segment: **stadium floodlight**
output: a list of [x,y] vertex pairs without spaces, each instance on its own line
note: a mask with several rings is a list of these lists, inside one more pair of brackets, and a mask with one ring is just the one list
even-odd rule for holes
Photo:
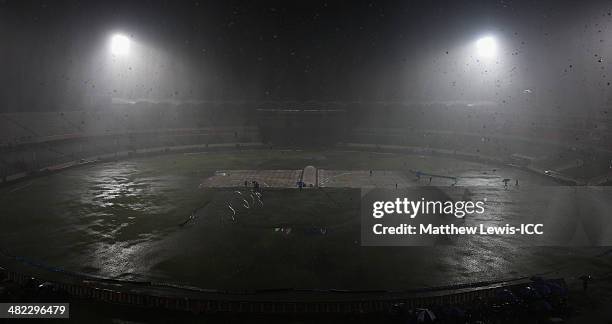
[[489,58],[495,56],[497,49],[496,39],[490,36],[486,36],[481,38],[476,41],[476,47],[478,56],[485,58]]
[[124,55],[128,54],[130,47],[130,42],[129,38],[125,36],[120,34],[117,34],[112,36],[111,40],[110,49],[112,54],[115,55]]

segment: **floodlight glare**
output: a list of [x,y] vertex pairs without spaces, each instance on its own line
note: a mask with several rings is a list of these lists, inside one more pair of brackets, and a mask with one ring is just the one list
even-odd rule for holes
[[486,58],[494,56],[496,52],[497,46],[496,42],[494,38],[490,36],[485,37],[481,38],[476,42],[476,47],[478,55],[482,57]]
[[117,34],[118,35],[114,35],[111,39],[111,53],[114,55],[125,55],[129,52],[130,44],[130,40],[126,36]]

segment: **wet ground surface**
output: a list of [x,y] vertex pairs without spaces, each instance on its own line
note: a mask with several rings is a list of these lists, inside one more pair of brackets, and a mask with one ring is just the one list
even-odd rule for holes
[[[208,188],[202,189],[198,186],[218,170],[298,170],[309,164],[327,170],[390,170],[400,174],[412,169],[459,178],[458,185],[472,187],[473,198],[486,197],[494,207],[487,213],[468,222],[502,223],[516,212],[513,206],[514,197],[528,188],[555,185],[551,180],[514,169],[434,157],[354,152],[254,151],[250,152],[172,155],[99,164],[66,171],[4,188],[0,193],[0,246],[11,253],[68,270],[121,279],[140,279],[178,283],[208,288],[237,289],[270,288],[403,289],[515,277],[555,271],[595,271],[612,267],[612,260],[607,248],[529,247],[517,237],[476,236],[455,240],[452,245],[431,247],[364,247],[360,245],[359,189],[330,188],[318,190],[264,190],[262,206],[251,203],[242,208],[233,190]],[[416,186],[429,183],[429,179],[414,180],[407,176],[405,181]],[[448,186],[448,179],[434,179],[430,185]],[[513,179],[508,189],[504,188],[502,179]],[[520,186],[514,186],[514,179],[520,179]],[[233,200],[233,212],[226,204]]]
[[199,187],[203,188],[208,187],[212,188],[216,187],[220,188],[227,187],[252,187],[252,182],[257,181],[261,187],[284,188],[295,188],[302,174],[302,170],[222,170],[218,171],[212,176],[204,180]]

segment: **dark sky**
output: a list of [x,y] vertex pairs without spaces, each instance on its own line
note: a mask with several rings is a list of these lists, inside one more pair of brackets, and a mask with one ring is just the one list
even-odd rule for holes
[[[78,109],[100,96],[132,100],[384,100],[389,101],[482,100],[503,103],[531,100],[549,104],[568,103],[568,99],[587,98],[595,105],[606,104],[609,93],[607,57],[612,57],[612,5],[608,2],[578,1],[183,1],[23,1],[0,0],[0,65],[0,97],[3,111]],[[471,52],[471,44],[484,35],[494,35],[500,45],[495,61],[484,63]],[[109,38],[116,33],[127,35],[134,45],[128,57],[112,58],[108,50]],[[523,98],[528,89],[531,98]]]

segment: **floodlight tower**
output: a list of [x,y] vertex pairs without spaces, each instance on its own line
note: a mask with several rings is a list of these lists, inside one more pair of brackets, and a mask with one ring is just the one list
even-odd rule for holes
[[128,54],[129,54],[130,47],[131,43],[129,38],[121,34],[116,34],[111,37],[110,46],[110,50],[112,55],[117,56],[124,56]]

